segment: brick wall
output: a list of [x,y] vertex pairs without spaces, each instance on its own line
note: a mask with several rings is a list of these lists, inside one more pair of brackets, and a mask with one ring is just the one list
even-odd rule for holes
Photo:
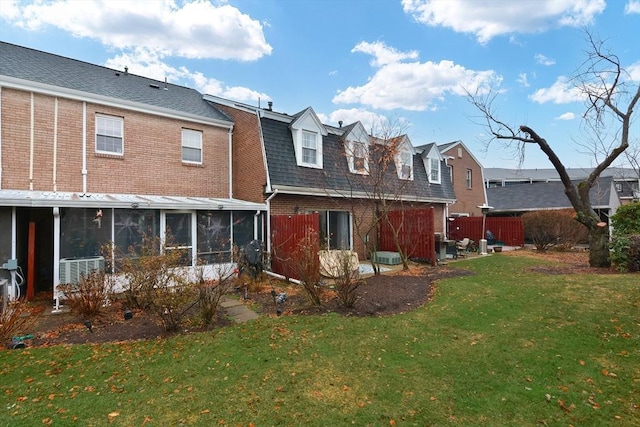
[[[484,184],[482,178],[482,170],[480,166],[463,146],[457,145],[442,154],[451,157],[447,159],[447,163],[453,167],[453,185],[457,200],[454,204],[450,205],[449,213],[468,213],[473,216],[481,215],[481,210],[476,207],[485,203],[484,192]],[[466,182],[466,173],[467,169],[472,169],[472,187],[468,188]],[[458,156],[458,149],[461,148],[461,157]]]
[[233,141],[233,193],[235,198],[260,203],[265,201],[264,188],[266,184],[266,173],[263,156],[258,118],[256,114],[218,104],[215,105],[234,120]]
[[[227,198],[229,194],[228,159],[228,129],[88,103],[86,110],[86,139],[87,189],[89,193],[116,193],[219,197]],[[30,183],[29,175],[30,165],[33,165],[33,190],[54,191],[54,181],[58,191],[82,192],[82,102],[58,98],[58,142],[54,145],[55,98],[35,93],[33,101],[35,115],[34,134],[34,150],[30,150],[31,114],[31,93],[2,88],[2,189],[28,190]],[[101,155],[95,152],[95,121],[96,113],[124,117],[124,156]],[[203,132],[203,164],[195,167],[181,162],[181,133],[183,127]],[[55,177],[54,172],[54,150],[57,156]]]

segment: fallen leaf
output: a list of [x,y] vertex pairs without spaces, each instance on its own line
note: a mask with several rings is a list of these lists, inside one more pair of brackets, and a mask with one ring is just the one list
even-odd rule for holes
[[579,363],[581,366],[585,366],[586,364],[587,363],[583,360],[580,360]]
[[115,411],[108,414],[108,418],[110,422],[115,418],[120,415],[120,413],[116,411]]

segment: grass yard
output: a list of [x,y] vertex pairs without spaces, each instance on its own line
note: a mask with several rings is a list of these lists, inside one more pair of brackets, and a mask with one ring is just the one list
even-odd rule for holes
[[335,315],[266,317],[248,323],[201,334],[181,335],[165,340],[102,345],[61,346],[0,352],[0,426],[66,425],[163,426],[177,425],[228,426],[442,426],[447,425],[470,426],[640,426],[640,275],[607,274],[549,274],[530,268],[547,261],[520,256],[497,255],[457,262],[456,266],[474,271],[476,275],[440,280],[432,302],[409,313],[382,318],[358,318]]

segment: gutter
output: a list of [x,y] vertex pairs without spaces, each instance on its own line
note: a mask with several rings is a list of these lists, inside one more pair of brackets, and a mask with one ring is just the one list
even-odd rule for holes
[[275,189],[274,191],[265,201],[267,208],[267,243],[268,253],[270,253],[271,241],[271,220],[270,222],[271,214],[271,209],[270,202],[278,193],[278,189]]

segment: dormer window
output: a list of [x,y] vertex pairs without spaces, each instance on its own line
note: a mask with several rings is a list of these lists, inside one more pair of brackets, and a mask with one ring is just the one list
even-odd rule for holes
[[360,122],[353,123],[354,124],[347,126],[347,130],[343,136],[345,143],[344,141],[345,154],[350,172],[356,174],[369,174],[370,160],[369,153],[370,137]]
[[431,183],[435,183],[440,184],[441,182],[441,175],[440,160],[435,158],[429,158],[429,164],[430,168],[429,175],[429,180]]
[[317,139],[317,133],[304,130],[302,132],[302,162],[308,164],[317,165],[317,150],[318,146]]
[[311,108],[307,109],[296,115],[290,126],[293,141],[295,149],[296,163],[298,166],[323,169],[323,137],[328,135],[327,131]]
[[402,151],[400,155],[400,159],[399,178],[406,180],[413,180],[413,165],[412,156],[411,152],[407,151]]

